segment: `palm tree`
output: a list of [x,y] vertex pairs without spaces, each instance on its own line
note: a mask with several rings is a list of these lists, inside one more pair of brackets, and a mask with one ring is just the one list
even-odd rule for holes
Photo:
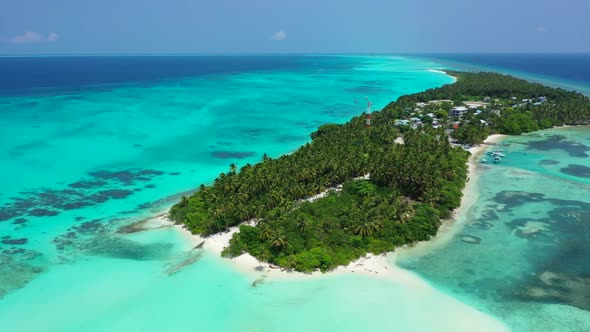
[[229,223],[228,216],[226,215],[226,211],[222,208],[218,208],[213,211],[213,215],[216,221],[218,221],[217,223],[219,226],[219,221],[223,221],[225,225],[225,229],[227,230],[230,228]]
[[383,221],[381,220],[375,220],[370,223],[373,230],[375,232],[379,231],[383,226]]
[[307,230],[311,227],[311,224],[306,216],[302,215],[299,215],[298,218],[297,226],[301,234],[305,234]]
[[365,219],[366,220],[362,220],[356,224],[353,230],[357,235],[361,235],[363,237],[367,237],[372,235],[374,230],[374,225],[369,221]]
[[238,203],[236,206],[236,210],[235,217],[239,219],[240,221],[244,221],[248,220],[249,214],[248,212],[248,208],[241,203]]
[[271,238],[273,235],[273,233],[267,223],[260,223],[258,227],[260,228],[260,239],[264,241],[271,239]]
[[278,250],[279,250],[287,246],[287,240],[285,236],[282,234],[277,232],[275,233],[274,233],[270,240],[270,242],[271,246]]
[[238,192],[237,197],[238,201],[242,204],[247,204],[250,197],[249,194],[243,191],[239,191],[241,192]]
[[189,202],[188,198],[184,195],[183,195],[179,204],[180,207],[183,208],[187,206]]

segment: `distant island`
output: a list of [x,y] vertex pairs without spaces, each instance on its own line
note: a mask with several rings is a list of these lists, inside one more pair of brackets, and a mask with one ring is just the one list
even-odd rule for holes
[[436,234],[441,223],[461,204],[462,190],[468,178],[466,163],[469,156],[464,145],[479,144],[491,134],[515,135],[556,126],[590,124],[590,99],[579,93],[549,87],[496,73],[472,73],[448,71],[458,80],[454,83],[412,95],[403,96],[380,111],[371,114],[371,126],[366,126],[367,114],[355,117],[344,124],[325,124],[311,134],[312,141],[291,154],[274,159],[266,156],[256,165],[247,164],[239,169],[233,163],[227,173],[220,174],[210,186],[203,185],[189,197],[184,196],[170,211],[171,218],[195,234],[206,236],[227,231],[232,227],[240,226],[222,255],[233,258],[247,252],[259,260],[300,272],[328,271],[357,259],[369,253],[379,254],[391,251],[400,246],[430,239]]

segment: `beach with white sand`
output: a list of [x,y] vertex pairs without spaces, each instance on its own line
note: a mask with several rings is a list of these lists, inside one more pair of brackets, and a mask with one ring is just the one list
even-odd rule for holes
[[[506,135],[495,134],[489,136],[484,143],[470,148],[471,155],[467,164],[469,180],[464,188],[460,207],[453,212],[453,217],[444,221],[435,237],[431,240],[417,243],[411,246],[413,254],[417,248],[423,248],[431,251],[434,247],[444,245],[445,241],[453,235],[451,225],[459,219],[464,219],[470,208],[477,202],[478,190],[477,184],[479,175],[479,159],[486,149],[499,143]],[[328,274],[349,273],[357,273],[375,276],[400,276],[395,273],[396,267],[392,264],[399,251],[403,252],[406,245],[391,253],[379,255],[369,254],[345,266],[339,266]],[[319,271],[307,274],[294,271],[289,271],[274,265],[259,261],[248,253],[244,253],[240,256],[233,258],[225,258],[232,266],[245,273],[260,275],[261,273],[267,277],[276,278],[297,278],[314,277],[326,274]],[[221,257],[222,251],[227,247],[234,234],[239,231],[239,226],[232,227],[227,231],[203,237],[193,234],[182,225],[173,225],[195,246],[199,246],[213,254]],[[165,213],[155,217],[149,224],[157,226],[173,223]],[[340,187],[334,187],[305,200],[312,202],[325,196],[332,191],[338,191]],[[251,226],[256,225],[256,220],[242,223]],[[368,175],[358,179],[368,179]]]

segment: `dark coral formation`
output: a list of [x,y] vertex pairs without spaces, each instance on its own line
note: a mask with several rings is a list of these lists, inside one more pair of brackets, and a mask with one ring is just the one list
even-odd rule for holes
[[584,210],[590,210],[590,203],[573,200],[561,199],[547,198],[543,193],[533,193],[518,191],[501,191],[494,198],[494,202],[505,204],[505,206],[502,211],[505,212],[511,212],[512,208],[522,206],[528,203],[546,203],[561,206],[571,206],[578,207]]
[[27,219],[23,218],[16,218],[13,222],[13,224],[25,224],[27,221]]
[[88,181],[80,180],[82,181],[75,182],[68,185],[69,187],[83,189],[99,188],[105,186],[107,183],[104,181],[98,180],[100,181]]
[[516,293],[515,297],[522,300],[566,304],[590,311],[590,276],[573,276],[549,271],[545,271],[537,275],[535,280],[528,286]]
[[37,208],[29,210],[28,214],[29,216],[42,217],[47,217],[54,216],[59,214],[59,212],[52,210],[45,209],[41,208]]
[[574,164],[569,164],[568,166],[560,169],[560,171],[566,174],[578,177],[589,178],[590,178],[590,167]]
[[531,245],[539,245],[543,248],[545,253],[552,253],[550,258],[530,253],[526,260],[537,266],[537,271],[534,276],[521,279],[518,289],[507,288],[506,293],[510,296],[522,301],[545,302],[566,304],[590,311],[590,261],[587,257],[590,253],[587,244],[590,239],[590,204],[581,201],[547,198],[539,194],[528,196],[519,194],[517,199],[511,206],[533,202],[553,205],[555,208],[549,211],[546,216],[538,218],[517,218],[506,223],[516,236],[531,241]]
[[164,174],[164,172],[150,169],[142,170],[133,169],[121,171],[98,171],[88,173],[90,178],[68,184],[66,189],[43,189],[23,191],[18,197],[11,197],[0,209],[0,221],[15,219],[21,219],[25,216],[42,217],[50,217],[55,216],[64,211],[80,209],[104,203],[110,200],[124,199],[133,194],[134,190],[122,189],[121,186],[127,187],[142,182],[147,182]]
[[115,171],[117,172],[103,170],[102,171],[90,172],[89,175],[97,179],[105,181],[114,181],[118,182],[123,185],[129,186],[133,185],[136,181],[148,181],[155,176],[159,176],[165,174],[161,171],[153,170],[135,170]]
[[254,152],[250,152],[228,151],[214,151],[210,154],[214,157],[218,159],[243,159],[255,156],[257,154]]
[[560,162],[555,160],[543,160],[539,161],[539,164],[542,165],[555,165],[560,164]]
[[590,157],[587,152],[590,151],[590,148],[582,144],[568,138],[564,136],[558,135],[554,135],[545,140],[528,142],[527,144],[529,148],[538,150],[542,151],[559,150],[567,152],[570,156],[575,157],[586,158]]
[[9,236],[4,236],[0,242],[3,244],[12,245],[22,245],[27,243],[29,239],[25,238],[12,238]]
[[27,249],[20,247],[12,247],[0,250],[0,299],[5,295],[14,290],[23,287],[45,269],[39,259],[43,255],[36,251]]
[[300,142],[305,139],[305,137],[294,135],[282,135],[276,138],[276,142],[283,143],[296,142]]
[[63,234],[53,239],[53,242],[58,252],[67,254],[67,257],[74,258],[79,255],[93,255],[124,259],[141,260],[159,260],[167,258],[173,246],[171,243],[155,243],[143,244],[117,235],[116,230],[120,227],[117,220],[111,220],[107,223],[100,219],[95,219],[70,228]]

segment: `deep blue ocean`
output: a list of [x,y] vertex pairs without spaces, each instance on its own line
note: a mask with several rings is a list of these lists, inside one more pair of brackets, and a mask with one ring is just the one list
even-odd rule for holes
[[[78,91],[93,86],[97,88],[106,85],[126,83],[151,84],[158,81],[215,74],[226,74],[244,72],[282,70],[295,70],[309,63],[302,56],[52,56],[40,57],[8,57],[0,58],[0,95],[19,95]],[[346,62],[343,58],[339,61]]]
[[[324,65],[322,57],[310,57],[295,55],[272,56],[268,55],[245,56],[60,56],[0,57],[0,94],[5,96],[14,95],[47,94],[86,90],[91,87],[95,89],[106,88],[114,84],[132,83],[148,85],[158,81],[215,74],[228,74],[246,71],[254,72],[307,69],[315,67],[320,71]],[[492,70],[538,78],[547,83],[576,83],[582,86],[590,86],[590,54],[422,54],[416,56],[435,60],[443,68],[463,70]],[[355,60],[341,56],[336,67],[332,57],[330,66],[331,70],[339,67],[343,69],[353,66]]]
[[472,71],[496,71],[536,81],[547,84],[576,90],[585,94],[590,94],[590,54],[440,54],[434,55],[419,55],[442,64],[445,68]]

